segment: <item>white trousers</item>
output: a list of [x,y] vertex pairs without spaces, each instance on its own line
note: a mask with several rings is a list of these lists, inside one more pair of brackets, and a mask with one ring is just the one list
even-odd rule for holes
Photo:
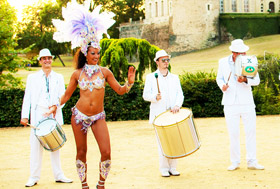
[[157,135],[156,137],[157,142],[158,146],[159,160],[159,168],[160,172],[166,172],[164,171],[174,170],[175,172],[177,165],[177,159],[174,159],[166,158],[163,154],[160,143]]
[[246,138],[246,158],[248,163],[252,163],[257,161],[256,156],[256,116],[255,107],[251,105],[246,106],[242,105],[241,107],[237,105],[233,105],[231,106],[225,106],[224,109],[225,117],[229,134],[230,140],[230,159],[232,163],[240,163],[240,119],[241,117],[244,125],[245,134]]
[[[44,148],[41,145],[39,141],[35,135],[34,129],[31,129],[30,138],[30,179],[32,179],[38,181],[40,178],[41,171],[42,165],[42,160]],[[52,167],[54,178],[56,180],[62,179],[60,178],[64,176],[61,166],[60,159],[60,154],[59,150],[57,150],[53,152],[48,152],[46,153],[50,153]],[[37,123],[43,118],[42,115],[45,111],[47,109],[37,108],[36,113],[36,123]]]

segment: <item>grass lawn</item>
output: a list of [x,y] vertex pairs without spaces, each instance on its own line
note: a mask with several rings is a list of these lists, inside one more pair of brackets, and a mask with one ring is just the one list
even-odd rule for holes
[[[199,71],[208,72],[212,71],[216,72],[218,68],[218,60],[223,57],[227,56],[231,53],[229,49],[230,43],[226,43],[207,49],[189,53],[179,56],[171,58],[171,65],[172,67],[171,72],[179,75],[185,72],[190,72],[194,73]],[[246,55],[264,55],[264,53],[271,53],[280,54],[280,35],[272,35],[245,40],[245,44],[249,46],[250,48]],[[68,84],[72,73],[74,69],[73,64],[73,56],[61,56],[66,66],[64,68],[58,58],[53,62],[53,70],[64,75],[65,83]],[[41,68],[32,68],[31,71],[23,70],[19,70],[14,76],[19,77],[25,82],[28,74],[36,71]],[[143,78],[151,71],[147,70]]]

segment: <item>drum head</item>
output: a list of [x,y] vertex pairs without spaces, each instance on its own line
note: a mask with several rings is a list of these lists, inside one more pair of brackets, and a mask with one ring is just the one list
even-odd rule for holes
[[37,126],[39,129],[37,130],[35,130],[35,134],[38,136],[44,136],[48,134],[55,129],[56,125],[57,125],[57,121],[53,119],[49,118],[50,119],[46,119],[40,122],[39,123]]
[[173,114],[170,110],[167,111],[161,114],[156,117],[153,124],[157,126],[166,126],[174,124],[182,121],[190,116],[192,111],[189,109],[185,108],[181,108],[178,113]]

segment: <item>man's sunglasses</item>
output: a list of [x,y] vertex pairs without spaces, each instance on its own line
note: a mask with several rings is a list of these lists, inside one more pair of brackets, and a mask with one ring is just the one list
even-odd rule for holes
[[170,60],[169,58],[165,59],[162,59],[162,62],[168,62],[169,64]]

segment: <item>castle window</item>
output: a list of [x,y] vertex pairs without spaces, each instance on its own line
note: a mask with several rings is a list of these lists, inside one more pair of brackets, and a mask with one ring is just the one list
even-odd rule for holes
[[207,4],[207,10],[210,11],[210,4]]
[[269,2],[269,8],[273,14],[275,11],[275,6],[274,2]]
[[264,9],[263,7],[263,3],[261,3],[261,10],[259,11],[264,12],[263,8]]
[[155,16],[158,17],[159,16],[158,13],[158,2],[155,2]]
[[164,1],[162,0],[161,3],[161,15],[164,16]]
[[249,0],[244,0],[244,12],[249,12]]
[[224,11],[224,0],[220,0],[220,13],[223,13]]
[[232,0],[232,12],[237,12],[237,5],[236,0]]

